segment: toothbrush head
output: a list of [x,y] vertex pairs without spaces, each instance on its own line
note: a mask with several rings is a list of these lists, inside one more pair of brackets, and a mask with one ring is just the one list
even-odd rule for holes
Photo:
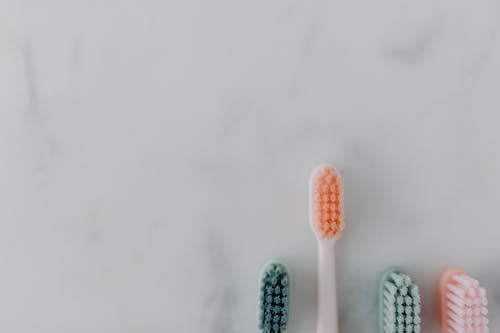
[[263,266],[260,279],[259,306],[259,312],[258,325],[260,330],[265,333],[280,333],[285,331],[287,327],[289,307],[289,287],[290,275],[286,266],[278,262],[272,261]]
[[487,307],[488,302],[485,289],[480,286],[478,281],[472,278],[462,271],[457,269],[450,269],[443,274],[440,280],[439,286],[441,313],[442,333],[457,332],[462,332],[485,333],[489,332],[488,325],[488,320],[486,316],[488,312]]
[[417,333],[421,332],[420,306],[420,298],[418,286],[413,284],[410,277],[397,268],[391,268],[384,273],[380,281],[379,292],[379,324],[381,333]]
[[310,182],[310,217],[311,225],[318,238],[327,239],[339,239],[344,226],[343,203],[343,188],[341,176],[334,167],[326,165],[320,165],[313,171]]

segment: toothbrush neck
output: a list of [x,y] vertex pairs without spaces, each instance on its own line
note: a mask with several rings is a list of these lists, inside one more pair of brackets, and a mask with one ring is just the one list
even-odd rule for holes
[[323,240],[319,242],[318,257],[318,314],[317,333],[338,333],[337,304],[336,276],[335,257],[335,240]]

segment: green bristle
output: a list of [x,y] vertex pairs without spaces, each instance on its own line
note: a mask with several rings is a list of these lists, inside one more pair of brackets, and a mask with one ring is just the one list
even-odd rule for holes
[[380,313],[379,324],[381,333],[420,333],[421,329],[420,325],[421,321],[420,316],[420,298],[418,288],[412,281],[410,277],[398,269],[394,268],[385,272],[380,283],[380,302],[379,300]]
[[289,294],[289,280],[290,278],[288,270],[284,265],[278,262],[270,262],[264,266],[261,275],[260,285],[259,306],[258,326],[261,331],[265,333],[280,333],[286,330],[288,320]]

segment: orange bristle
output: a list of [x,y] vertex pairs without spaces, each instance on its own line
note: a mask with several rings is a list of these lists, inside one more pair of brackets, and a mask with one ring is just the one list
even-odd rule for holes
[[341,236],[341,232],[344,227],[343,214],[343,197],[342,192],[343,188],[341,178],[337,171],[332,167],[328,166],[323,166],[316,170],[313,176],[312,183],[312,216],[314,225],[320,237],[337,239]]

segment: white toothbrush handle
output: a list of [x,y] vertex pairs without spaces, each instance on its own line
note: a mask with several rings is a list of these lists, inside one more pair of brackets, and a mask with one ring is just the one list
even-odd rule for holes
[[318,312],[317,333],[338,333],[337,305],[336,273],[335,262],[335,252],[334,250],[335,240],[319,240],[318,271]]

